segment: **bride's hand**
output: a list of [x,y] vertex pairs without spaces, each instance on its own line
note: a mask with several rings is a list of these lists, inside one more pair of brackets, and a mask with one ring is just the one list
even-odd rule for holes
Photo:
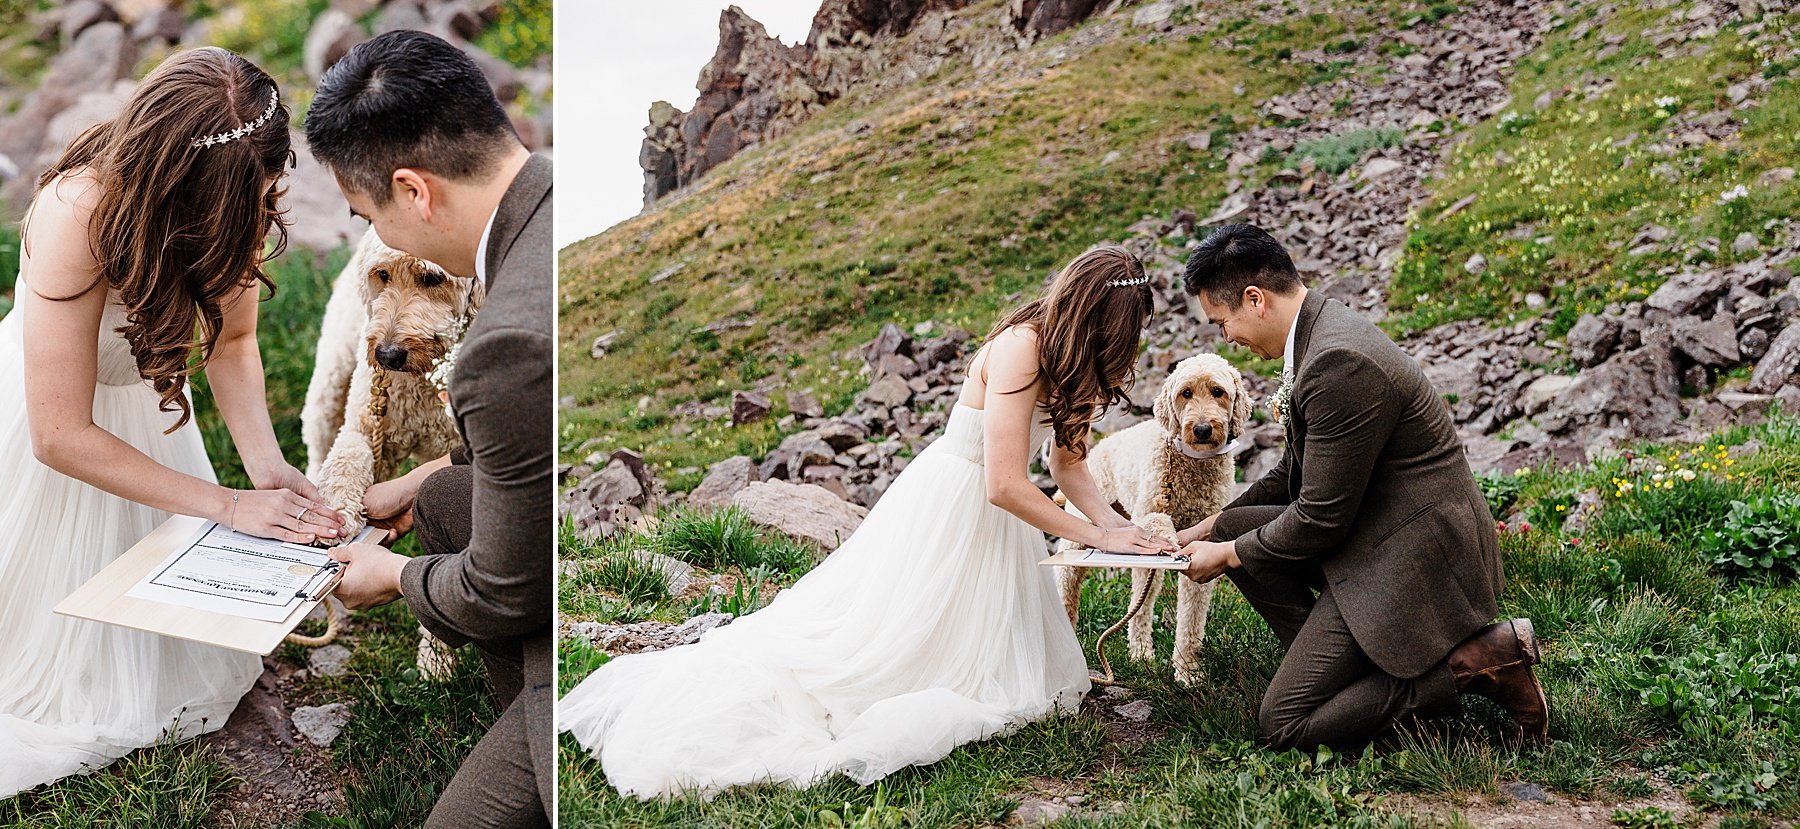
[[1111,528],[1099,528],[1100,534],[1099,543],[1091,545],[1094,549],[1112,553],[1150,555],[1165,555],[1175,553],[1179,548],[1172,542],[1140,527],[1134,526]]
[[315,484],[296,468],[284,461],[280,461],[263,469],[245,469],[257,490],[287,489],[304,498],[315,501],[320,500],[320,495]]
[[215,519],[230,529],[262,537],[300,544],[311,544],[320,539],[331,541],[337,539],[343,521],[325,504],[306,498],[289,489],[230,490],[225,507]]

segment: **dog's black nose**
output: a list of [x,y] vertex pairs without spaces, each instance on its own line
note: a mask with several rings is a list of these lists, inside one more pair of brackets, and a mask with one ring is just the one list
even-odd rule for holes
[[1194,434],[1197,441],[1205,442],[1211,440],[1214,431],[1211,423],[1199,423],[1194,428]]
[[406,367],[408,356],[408,350],[401,346],[390,343],[377,345],[375,355],[376,361],[380,366],[392,370],[400,370]]

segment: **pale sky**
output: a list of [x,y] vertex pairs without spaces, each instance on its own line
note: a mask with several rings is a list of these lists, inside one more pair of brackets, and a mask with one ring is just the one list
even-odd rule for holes
[[[641,210],[643,178],[637,159],[651,102],[664,99],[686,112],[697,98],[696,80],[717,46],[719,13],[729,4],[726,0],[655,0],[651,2],[583,1],[555,3],[556,121],[557,194],[555,244],[559,248],[593,235],[637,214]],[[782,42],[789,45],[804,40],[821,0],[737,0],[736,4]]]

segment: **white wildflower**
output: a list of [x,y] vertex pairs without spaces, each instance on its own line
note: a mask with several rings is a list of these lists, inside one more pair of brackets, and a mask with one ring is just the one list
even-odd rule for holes
[[1655,99],[1653,103],[1659,108],[1671,110],[1679,106],[1681,102],[1679,98],[1675,96],[1662,96]]
[[1740,184],[1723,192],[1718,200],[1719,204],[1723,205],[1748,196],[1749,195],[1746,185]]

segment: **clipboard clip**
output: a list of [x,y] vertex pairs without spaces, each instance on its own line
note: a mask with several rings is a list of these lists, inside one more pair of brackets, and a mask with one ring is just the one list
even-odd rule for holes
[[314,576],[323,580],[315,591],[310,593],[304,588],[296,592],[295,597],[307,601],[315,602],[320,601],[334,589],[341,580],[345,572],[344,563],[333,560],[320,568],[319,573]]

